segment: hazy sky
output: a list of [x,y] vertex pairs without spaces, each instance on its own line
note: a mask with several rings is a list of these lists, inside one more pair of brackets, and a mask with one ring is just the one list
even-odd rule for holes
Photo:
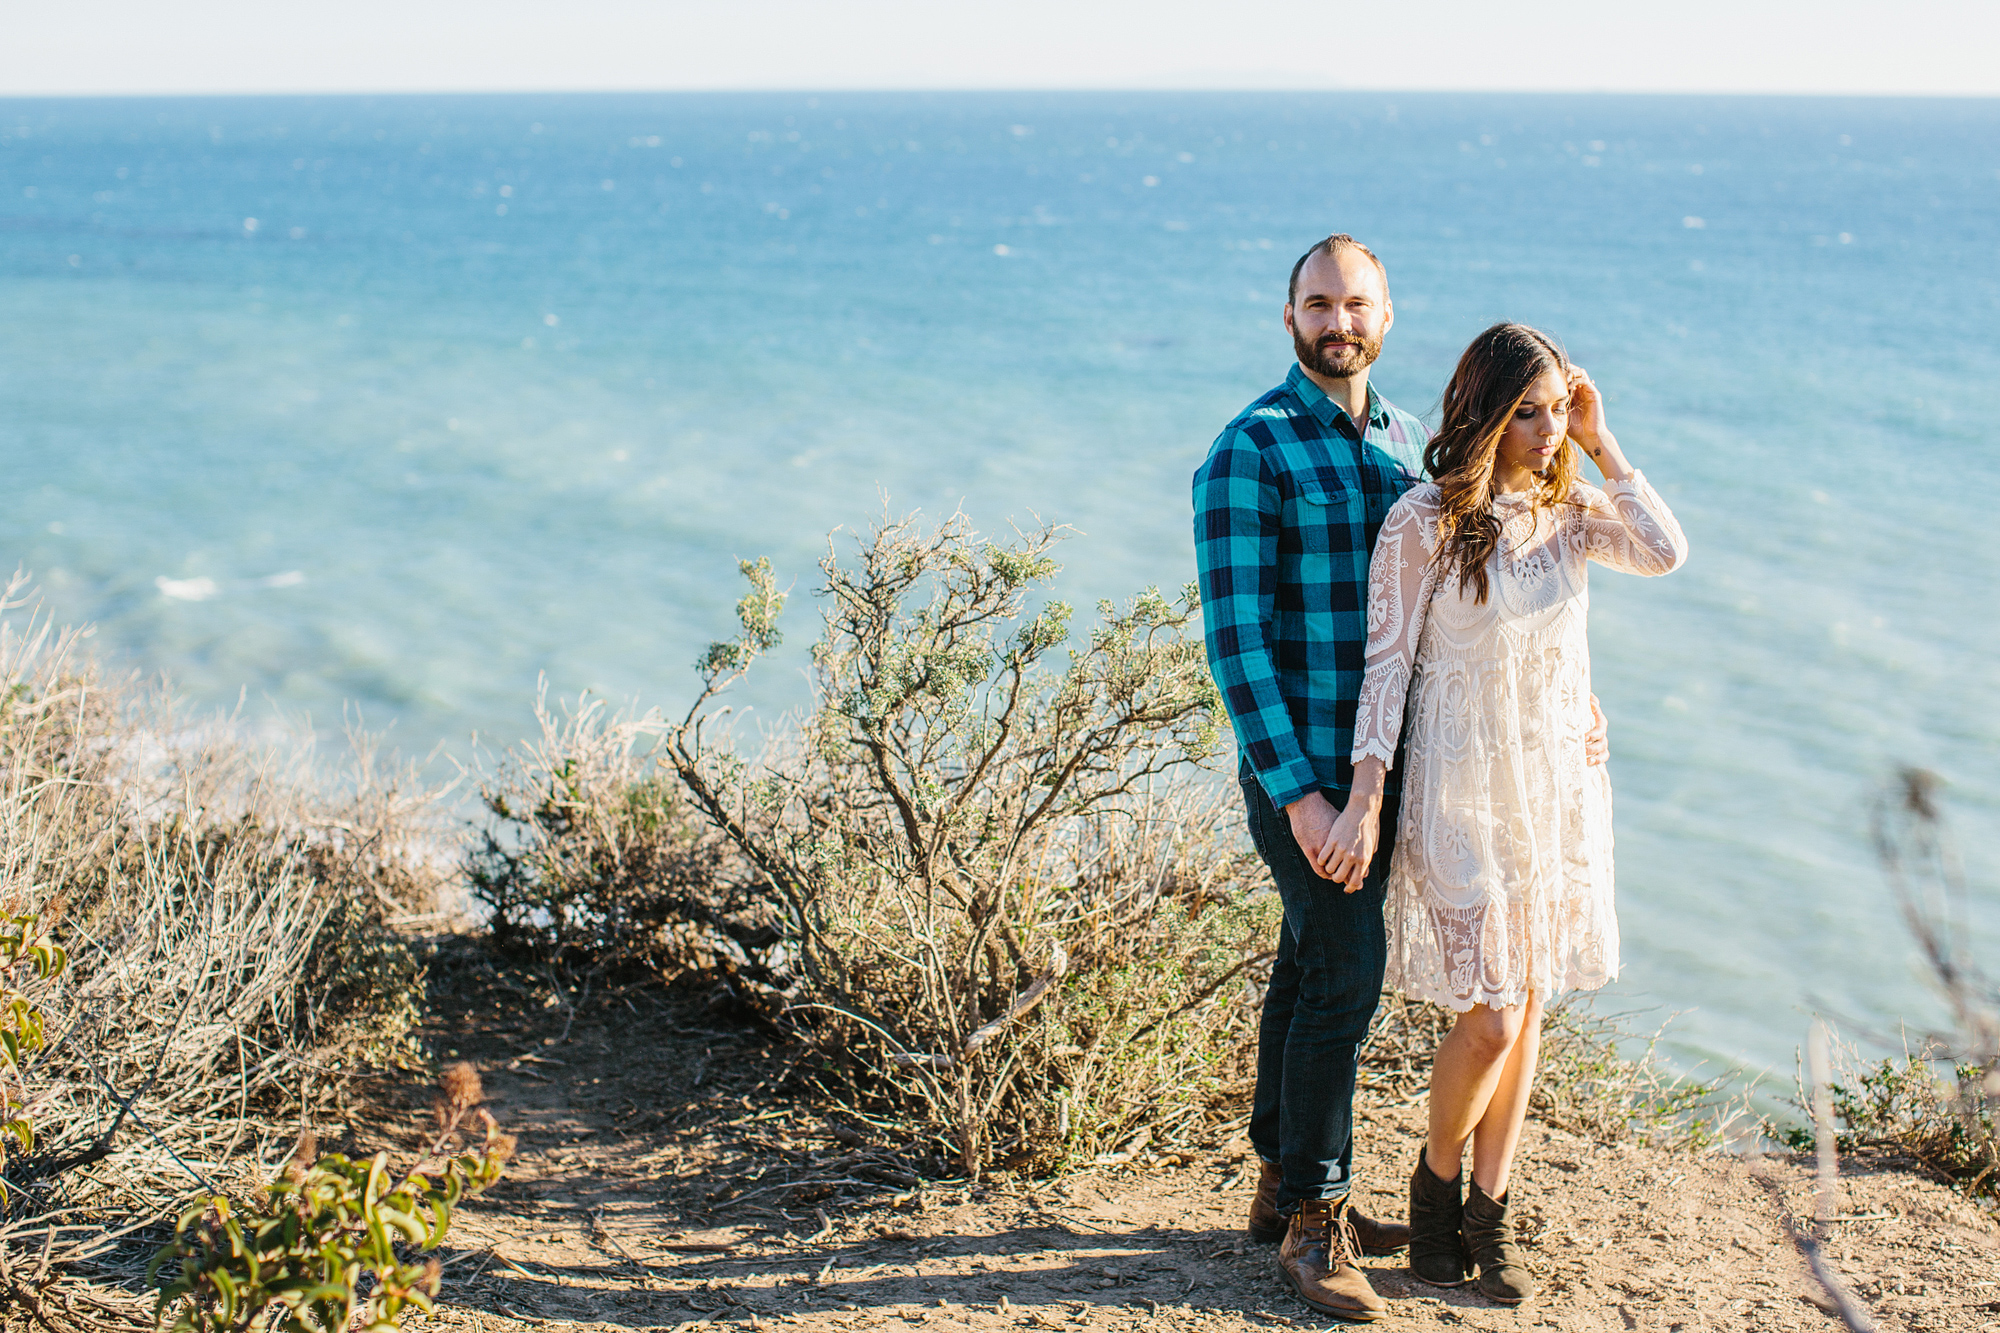
[[188,92],[815,88],[1344,88],[2000,94],[2000,4],[1992,0],[1905,0],[1895,6],[1846,0],[1684,0],[1672,5],[1610,0],[1144,0],[670,0],[349,0],[336,5],[267,0],[0,0],[0,94]]

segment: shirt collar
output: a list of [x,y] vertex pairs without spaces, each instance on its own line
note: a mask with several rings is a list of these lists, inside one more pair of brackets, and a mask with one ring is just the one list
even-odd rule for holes
[[[1345,409],[1331,400],[1298,364],[1294,363],[1287,375],[1287,386],[1320,421],[1328,427],[1337,428],[1344,422],[1354,426]],[[1367,387],[1367,424],[1387,427],[1388,415],[1384,401],[1371,383]],[[1356,429],[1357,436],[1366,432]]]

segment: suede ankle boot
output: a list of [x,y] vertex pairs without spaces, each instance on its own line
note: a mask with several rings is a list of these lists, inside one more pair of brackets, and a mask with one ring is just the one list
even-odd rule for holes
[[1462,1225],[1465,1244],[1478,1271],[1477,1285],[1482,1294],[1501,1305],[1517,1305],[1534,1294],[1536,1288],[1514,1238],[1509,1196],[1494,1199],[1473,1181],[1464,1204]]
[[1277,1211],[1276,1200],[1282,1181],[1282,1171],[1278,1163],[1260,1160],[1260,1177],[1251,1205],[1247,1227],[1248,1236],[1255,1242],[1269,1244],[1284,1240],[1288,1227],[1288,1220]]
[[1411,1177],[1409,1189],[1410,1249],[1409,1270],[1422,1281],[1447,1288],[1462,1285],[1471,1274],[1463,1233],[1462,1172],[1446,1182],[1431,1170],[1420,1145],[1419,1158]]

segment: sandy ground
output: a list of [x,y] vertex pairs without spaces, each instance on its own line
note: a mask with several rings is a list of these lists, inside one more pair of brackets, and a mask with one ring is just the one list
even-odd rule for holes
[[[553,1003],[533,978],[462,965],[431,1038],[483,1070],[489,1107],[521,1140],[506,1180],[461,1212],[448,1243],[444,1301],[431,1324],[487,1332],[558,1324],[613,1328],[857,1330],[931,1325],[995,1330],[1327,1327],[1276,1276],[1273,1249],[1250,1242],[1242,1230],[1255,1165],[1245,1141],[1093,1170],[1048,1186],[1009,1181],[982,1188],[918,1183],[899,1169],[891,1152],[774,1097],[785,1055],[759,1036],[694,1004],[653,993]],[[1371,1280],[1393,1307],[1384,1326],[1468,1329],[1660,1330],[1836,1328],[1781,1219],[1810,1216],[1810,1173],[1793,1159],[1693,1156],[1593,1142],[1530,1124],[1515,1188],[1541,1295],[1512,1311],[1416,1282],[1394,1257],[1368,1259]],[[1942,1187],[1891,1166],[1851,1163],[1843,1169],[1841,1214],[1828,1251],[1884,1329],[2000,1331],[2000,1230],[1990,1216]],[[1417,1107],[1362,1107],[1358,1140],[1363,1208],[1396,1218],[1420,1120]],[[356,1117],[354,1145],[418,1142],[426,1122],[426,1091],[380,1086]]]

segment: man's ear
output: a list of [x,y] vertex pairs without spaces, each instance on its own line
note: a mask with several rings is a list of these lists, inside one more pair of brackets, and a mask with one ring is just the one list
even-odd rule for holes
[[1296,335],[1292,304],[1289,300],[1283,307],[1282,316],[1282,323],[1288,334]]
[[1384,306],[1385,312],[1385,321],[1382,329],[1385,334],[1393,327],[1394,319],[1394,310],[1393,301],[1385,298]]

